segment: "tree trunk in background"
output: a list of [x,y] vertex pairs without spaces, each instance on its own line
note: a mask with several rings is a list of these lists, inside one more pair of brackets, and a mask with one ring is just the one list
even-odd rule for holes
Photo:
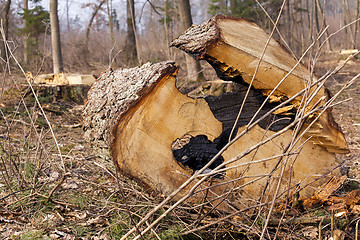
[[307,11],[308,15],[307,13],[309,28],[308,34],[309,33],[308,39],[311,43],[313,32],[313,28],[312,17],[312,13],[311,15],[312,10],[310,8],[309,0],[306,0],[306,7]]
[[[168,2],[169,1],[165,0],[163,4],[164,12],[164,23],[165,35],[165,39],[167,46],[169,43],[169,34],[167,18],[168,18]],[[171,60],[172,56],[171,48],[167,47],[166,50],[167,48],[167,56],[169,60],[170,58]]]
[[91,27],[93,23],[94,19],[98,12],[101,8],[103,4],[104,4],[106,0],[102,0],[99,4],[95,9],[92,15],[91,16],[89,23],[86,29],[85,38],[85,51],[87,56],[88,50],[89,52],[88,44],[90,36],[90,33]]
[[291,29],[291,16],[290,1],[287,1],[286,4],[286,21],[285,25],[287,29],[287,41],[290,47],[293,48],[292,36]]
[[[355,41],[356,35],[355,31],[354,33],[355,28],[354,30],[354,25],[356,25],[356,23],[354,24],[353,25],[349,27],[350,38],[352,45],[351,43],[350,47],[355,45],[356,39]],[[349,5],[349,1],[347,0],[345,0],[345,5],[346,3],[345,10],[346,8],[345,13],[346,17],[347,15],[348,20],[347,22],[349,23],[353,21],[352,17],[352,13],[351,13]]]
[[53,69],[54,73],[58,73],[63,72],[63,66],[61,50],[60,33],[58,15],[58,4],[57,0],[50,0],[50,13],[51,33],[52,50],[53,60]]
[[314,1],[313,4],[314,4],[313,7],[314,15],[315,23],[317,34],[321,33],[320,32],[320,28],[318,16],[318,1]]
[[69,0],[66,0],[66,14],[67,26],[67,30],[70,31],[70,27],[69,12]]
[[2,20],[3,34],[1,37],[1,49],[0,47],[1,54],[1,58],[6,61],[5,65],[8,61],[7,62],[6,45],[6,41],[8,40],[8,36],[9,20],[8,22],[9,14],[10,10],[11,0],[8,0],[5,5],[3,10],[1,18]]
[[[326,6],[322,7],[319,0],[316,0],[317,6],[320,13],[322,17],[322,29],[326,27],[327,25],[326,20],[326,16],[325,12],[326,10]],[[332,51],[331,38],[329,38],[329,33],[328,28],[325,32],[325,36],[328,40],[326,42],[327,49],[328,51]]]
[[[24,64],[27,65],[28,63],[28,37],[25,32],[23,37],[24,45]],[[28,9],[28,0],[24,0],[23,5],[23,9]],[[25,19],[24,21],[24,26],[25,24]]]
[[[344,23],[344,25],[347,25],[347,18],[346,7],[345,0],[342,0],[342,10],[344,11],[342,11]],[[348,36],[348,30],[347,28],[343,29],[345,30],[345,41],[343,41],[344,45],[343,44],[342,48],[347,48]]]
[[[354,24],[354,33],[355,37],[353,47],[355,50],[357,47],[357,40],[356,42],[357,38],[358,28],[360,24],[359,22],[358,22]],[[360,6],[360,0],[356,0],[356,6],[355,15],[355,19],[359,19],[360,17],[360,12],[359,14]]]
[[135,33],[136,29],[135,18],[135,13],[134,0],[127,0],[127,27],[126,48],[126,55],[128,62],[128,66],[132,66],[136,65],[139,61],[138,56],[137,45]]
[[[190,56],[187,53],[185,56],[186,60],[187,70],[187,79],[191,81],[195,81],[198,82],[204,80],[204,77],[201,68],[200,63],[196,61]],[[189,0],[178,0],[178,4],[180,20],[181,24],[181,31],[184,32],[189,28],[192,24],[191,10]]]
[[[345,27],[346,40],[345,42],[349,43],[343,47],[345,48],[348,48],[354,46],[356,41],[355,40],[356,33],[353,32],[353,27],[351,26],[346,28]],[[345,25],[349,24],[352,20],[351,17],[351,12],[350,12],[348,0],[343,0],[342,3],[343,10],[344,24]],[[349,37],[347,40],[347,36],[349,35]]]
[[113,54],[112,51],[114,47],[115,44],[113,32],[113,26],[112,9],[112,0],[107,0],[107,12],[109,24],[109,28],[110,42],[109,61],[109,67],[111,67],[113,58]]
[[112,5],[112,0],[107,0],[107,10],[109,25],[109,31],[111,42],[111,47],[113,47],[115,42],[114,40],[113,29],[113,25],[112,10],[113,10]]

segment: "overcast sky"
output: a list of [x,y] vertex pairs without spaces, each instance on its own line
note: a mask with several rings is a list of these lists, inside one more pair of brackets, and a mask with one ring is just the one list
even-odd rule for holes
[[[88,0],[58,0],[58,2],[59,18],[63,20],[64,22],[66,19],[66,11],[67,7],[66,5],[68,1],[69,7],[69,19],[73,19],[77,16],[85,23],[90,18],[91,12],[90,8],[83,9],[81,6],[84,4],[94,2],[96,1],[92,0],[94,1]],[[114,0],[113,2],[113,6],[117,11],[118,12],[124,11],[126,10],[125,1],[127,0]],[[49,10],[50,0],[42,0],[41,2],[43,6],[46,10]],[[142,0],[138,1],[136,2],[142,2]]]

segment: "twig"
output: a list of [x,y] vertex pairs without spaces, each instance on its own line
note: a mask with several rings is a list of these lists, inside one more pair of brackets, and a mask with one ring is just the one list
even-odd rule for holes
[[46,183],[44,183],[34,187],[23,189],[15,191],[5,196],[0,198],[0,202],[1,201],[9,197],[18,193],[34,189],[35,188],[40,188],[44,186],[45,185],[50,184],[54,182],[55,182],[55,180],[51,180],[53,181],[50,181]]
[[63,183],[67,176],[71,175],[67,173],[68,174],[63,174],[60,180],[57,184],[58,185],[55,185],[53,189],[52,189],[47,197],[47,200],[51,200],[50,199],[55,191],[56,191],[58,187],[61,187],[59,186]]
[[60,127],[69,128],[78,128],[82,126],[83,125],[79,123],[79,124],[65,125],[60,125]]
[[[30,81],[21,65],[18,61],[14,55],[13,50],[12,52],[7,42],[5,42],[6,46],[6,47],[9,51],[11,55],[14,60],[25,77],[28,84],[32,92],[36,102],[37,103],[46,122],[49,127],[50,130],[56,145],[57,149],[58,150],[64,173],[65,171],[65,165],[64,160],[62,156],[61,150],[54,132],[50,122],[47,117],[43,108],[40,103],[36,93],[35,92],[34,87],[33,89],[32,84]],[[2,35],[3,33],[3,29],[1,29]]]

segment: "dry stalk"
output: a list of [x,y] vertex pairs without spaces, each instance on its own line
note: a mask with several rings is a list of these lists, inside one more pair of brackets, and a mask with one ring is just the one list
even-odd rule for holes
[[59,181],[49,193],[47,197],[46,197],[48,201],[50,200],[53,194],[61,185],[65,180],[67,176],[71,175],[69,174],[63,174]]
[[[40,102],[34,89],[30,80],[27,76],[24,70],[21,65],[16,58],[13,52],[8,44],[8,42],[5,42],[6,48],[9,51],[10,55],[17,65],[25,77],[28,84],[35,99],[36,103],[37,103],[42,114],[45,120],[47,125],[48,125],[59,154],[60,159],[62,164],[63,171],[65,174],[66,168],[65,170],[65,165],[63,157],[56,137],[51,124],[47,117],[47,116]],[[4,37],[4,35],[3,28],[2,30],[1,28],[1,32]]]
[[358,240],[358,233],[359,227],[358,229],[360,218],[358,221],[357,219],[355,230],[355,240]]

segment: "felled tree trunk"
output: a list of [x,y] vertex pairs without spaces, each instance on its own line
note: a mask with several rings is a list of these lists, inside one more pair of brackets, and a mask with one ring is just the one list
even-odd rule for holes
[[[247,130],[250,121],[261,105],[265,102],[256,120],[305,87],[303,76],[307,76],[307,70],[301,65],[276,89],[273,97],[266,101],[267,95],[296,63],[275,41],[271,41],[249,94],[242,113],[235,127],[234,135],[230,135],[262,50],[268,36],[254,24],[241,20],[229,18],[217,17],[202,25],[193,27],[172,43],[199,59],[204,59],[210,62],[223,80],[235,82],[236,87],[231,92],[216,96],[208,96],[204,98],[191,98],[179,92],[175,85],[177,69],[173,62],[165,62],[154,64],[148,63],[140,67],[129,69],[110,70],[101,75],[90,89],[84,112],[84,128],[86,138],[95,145],[108,147],[115,163],[120,171],[161,192],[168,194],[175,190],[193,174],[204,167],[236,134]],[[290,156],[279,156],[288,151],[287,147],[293,138],[293,129],[287,127],[293,123],[302,98],[301,95],[280,110],[270,114],[223,152],[204,172],[219,168],[224,171],[212,175],[211,180],[203,183],[200,188],[213,185],[210,191],[205,194],[208,198],[226,198],[237,206],[242,206],[248,199],[259,199],[266,192],[272,189],[279,178],[282,164],[287,166],[282,177],[283,184],[281,190],[308,183],[320,175],[332,170],[337,164],[333,152],[344,152],[348,149],[343,135],[331,118],[330,111],[316,122],[306,136],[313,136],[310,142],[305,136],[296,144]],[[327,95],[322,87],[306,109],[307,112]],[[254,151],[246,152],[252,147],[280,131],[284,133],[270,141],[265,142]],[[204,199],[204,191],[194,191],[193,199]],[[178,197],[187,192],[197,181],[193,181]]]

